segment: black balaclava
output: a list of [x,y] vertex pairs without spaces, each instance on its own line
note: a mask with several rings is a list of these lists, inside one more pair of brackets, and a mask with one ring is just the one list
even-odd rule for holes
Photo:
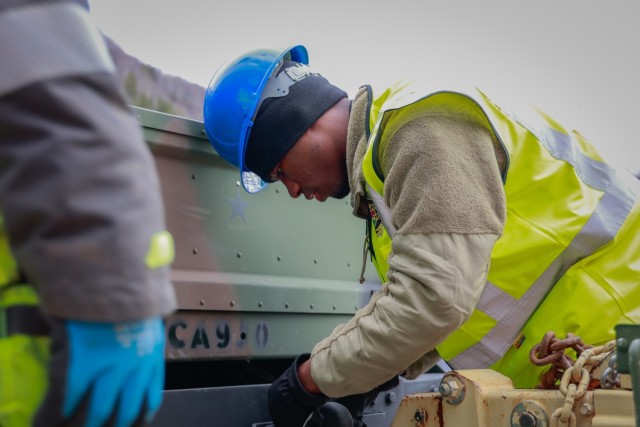
[[[289,87],[287,95],[279,97],[265,99],[260,107],[251,130],[245,154],[245,162],[246,168],[260,176],[264,181],[271,182],[270,175],[273,169],[306,131],[310,127],[328,110],[340,100],[347,97],[347,93],[329,83],[325,78],[316,73],[310,73]],[[278,74],[290,67],[297,67],[299,63],[285,60],[281,66]]]

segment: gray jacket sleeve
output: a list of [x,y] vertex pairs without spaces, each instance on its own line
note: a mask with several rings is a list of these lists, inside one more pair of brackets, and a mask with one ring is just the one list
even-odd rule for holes
[[[163,205],[154,163],[113,71],[107,70],[60,72],[39,81],[23,83],[18,88],[0,95],[0,206],[12,251],[26,279],[36,287],[44,311],[50,315],[63,318],[105,321],[124,321],[166,314],[175,308],[175,299],[167,265],[150,267],[146,261],[153,235],[165,230]],[[24,32],[38,31],[29,27]]]

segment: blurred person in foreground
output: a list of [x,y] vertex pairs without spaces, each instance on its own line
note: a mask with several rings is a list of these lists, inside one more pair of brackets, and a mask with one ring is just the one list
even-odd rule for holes
[[175,298],[168,274],[173,255],[173,240],[165,228],[163,206],[154,164],[136,121],[128,107],[102,36],[90,21],[87,3],[71,1],[0,1],[0,209],[2,215],[0,241],[0,425],[6,427],[43,426],[126,426],[146,424],[160,406],[164,381],[164,336],[163,317],[175,309]]

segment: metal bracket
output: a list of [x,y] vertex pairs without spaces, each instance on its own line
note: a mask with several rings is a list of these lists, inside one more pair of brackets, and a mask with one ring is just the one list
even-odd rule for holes
[[616,345],[616,358],[619,372],[624,373],[631,374],[632,387],[635,412],[636,427],[640,427],[640,325],[616,325],[615,329],[617,338]]

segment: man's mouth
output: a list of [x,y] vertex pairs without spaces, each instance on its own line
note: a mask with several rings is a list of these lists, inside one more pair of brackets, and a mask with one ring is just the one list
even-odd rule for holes
[[324,197],[315,192],[311,192],[313,193],[304,193],[305,198],[308,200],[312,200],[314,199],[320,202],[324,202],[326,199],[326,197]]

